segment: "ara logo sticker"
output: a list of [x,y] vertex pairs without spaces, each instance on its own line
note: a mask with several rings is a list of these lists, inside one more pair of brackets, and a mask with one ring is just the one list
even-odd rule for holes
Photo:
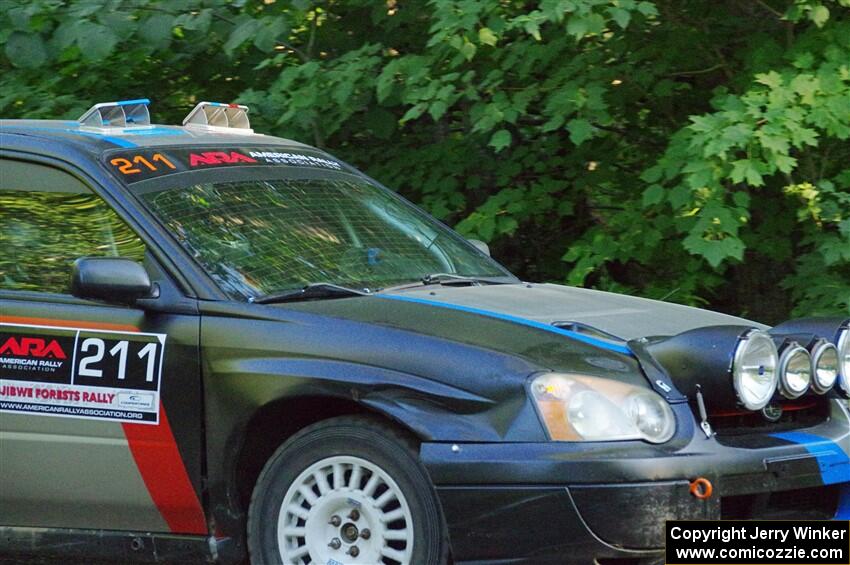
[[53,340],[48,341],[40,338],[24,337],[18,338],[10,336],[0,348],[0,356],[5,355],[9,355],[17,357],[32,357],[40,359],[50,358],[53,359],[67,359],[66,355],[57,341]]
[[218,165],[227,164],[250,163],[256,163],[258,162],[254,159],[235,151],[226,152],[222,151],[211,151],[198,154],[194,153],[190,153],[190,167],[196,167],[202,165]]

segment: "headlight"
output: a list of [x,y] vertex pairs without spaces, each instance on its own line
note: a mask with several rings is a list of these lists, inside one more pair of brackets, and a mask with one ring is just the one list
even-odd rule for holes
[[759,330],[752,330],[741,339],[736,349],[733,361],[733,384],[739,400],[748,410],[759,410],[769,403],[776,389],[778,382],[777,366],[779,361],[777,348],[769,335]]
[[840,333],[838,340],[838,349],[840,361],[840,386],[846,396],[850,396],[850,329],[845,329]]
[[536,377],[531,383],[531,393],[552,439],[560,441],[592,441],[645,440],[654,443],[667,442],[675,433],[675,419],[669,404],[660,396],[651,390],[613,380],[593,377],[548,373]]
[[779,362],[779,388],[782,395],[789,399],[795,399],[800,397],[808,390],[811,383],[813,370],[812,357],[806,349],[793,342],[784,349]]
[[838,349],[832,344],[824,340],[815,344],[812,355],[814,366],[814,373],[812,383],[812,387],[815,392],[819,394],[824,394],[828,392],[835,383],[838,377],[839,367],[839,356]]

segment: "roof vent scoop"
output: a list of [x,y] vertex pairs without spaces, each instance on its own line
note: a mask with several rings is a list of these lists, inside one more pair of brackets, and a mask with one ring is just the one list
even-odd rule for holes
[[201,128],[206,130],[237,133],[253,133],[248,117],[248,107],[243,105],[211,102],[199,102],[183,121],[183,126]]
[[107,128],[120,128],[138,126],[150,126],[150,115],[148,109],[151,100],[145,99],[138,99],[113,102],[108,102],[96,104],[80,117],[78,121],[82,127],[88,127],[100,129]]

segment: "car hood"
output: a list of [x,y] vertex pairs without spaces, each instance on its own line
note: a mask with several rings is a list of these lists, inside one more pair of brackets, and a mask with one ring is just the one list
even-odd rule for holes
[[[398,357],[396,369],[421,374],[430,374],[434,364],[440,365],[438,373],[445,372],[445,365],[467,367],[468,359],[461,346],[469,346],[503,356],[512,356],[531,364],[527,370],[571,371],[594,376],[615,376],[634,383],[645,381],[632,350],[626,342],[635,338],[677,334],[693,328],[715,325],[763,326],[743,319],[689,307],[615,294],[548,284],[521,284],[456,287],[432,285],[356,297],[281,304],[275,308],[290,312],[297,311],[368,325],[364,326],[329,325],[327,317],[315,320],[324,333],[341,332],[334,340],[342,344],[352,333],[366,335],[375,326],[419,335],[443,344],[438,362],[428,354],[417,353],[423,346],[418,338],[374,338],[363,344],[364,350],[373,353],[370,363],[389,363],[388,359]],[[423,365],[413,370],[401,366],[410,363]],[[450,359],[452,350],[458,355]]]
[[430,286],[397,292],[390,295],[399,299],[417,300],[421,304],[467,310],[481,315],[516,319],[548,325],[560,325],[577,324],[595,329],[625,341],[648,336],[673,335],[700,327],[726,325],[743,325],[766,329],[766,326],[741,318],[706,310],[660,301],[619,294],[552,284],[507,284],[469,287]]

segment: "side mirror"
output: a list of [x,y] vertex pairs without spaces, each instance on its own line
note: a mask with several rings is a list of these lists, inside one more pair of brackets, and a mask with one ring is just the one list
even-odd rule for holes
[[490,251],[488,244],[480,240],[474,239],[468,239],[469,242],[479,250],[486,254],[487,256],[491,256]]
[[130,304],[141,298],[151,297],[153,286],[149,277],[143,266],[136,262],[128,259],[107,257],[99,258],[84,258],[78,259],[74,262],[71,285],[71,293],[78,298],[95,299],[113,303]]

